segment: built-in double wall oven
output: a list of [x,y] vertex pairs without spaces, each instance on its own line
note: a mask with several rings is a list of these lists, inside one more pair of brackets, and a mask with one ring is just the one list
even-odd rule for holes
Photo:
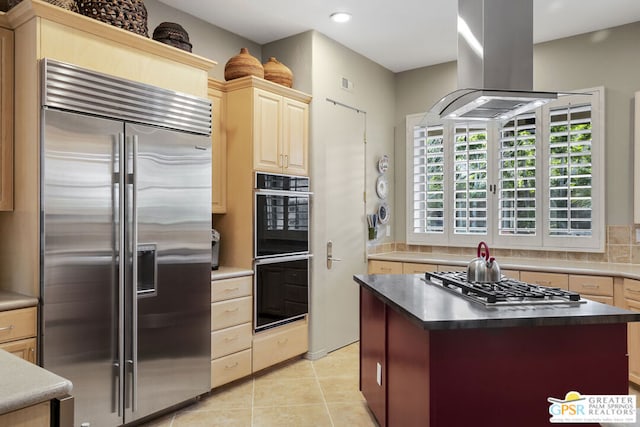
[[304,177],[274,174],[257,173],[255,182],[254,249],[255,292],[254,317],[254,328],[256,332],[296,320],[302,318],[308,313],[309,271],[310,255],[309,248],[310,200],[309,177]]

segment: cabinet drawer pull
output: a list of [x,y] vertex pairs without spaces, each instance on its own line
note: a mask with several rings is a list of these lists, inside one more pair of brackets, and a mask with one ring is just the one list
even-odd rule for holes
[[545,280],[536,280],[535,283],[542,286],[549,286],[551,283],[551,281]]
[[14,325],[8,325],[10,326],[0,327],[0,331],[10,331],[14,329]]
[[598,289],[599,287],[599,285],[595,284],[590,284],[587,283],[579,285],[584,288],[591,289]]
[[239,335],[236,335],[232,337],[225,337],[225,342],[229,342],[237,340],[239,337]]
[[232,288],[227,288],[226,287],[225,292],[231,292],[238,291],[239,289],[239,287],[236,287]]
[[234,364],[230,365],[225,365],[225,369],[232,369],[238,366],[239,363],[236,361]]
[[287,343],[288,342],[288,338],[283,338],[285,339],[279,340],[276,342],[280,345],[283,345]]
[[237,312],[239,309],[239,307],[236,307],[232,309],[226,309],[225,312],[228,313]]

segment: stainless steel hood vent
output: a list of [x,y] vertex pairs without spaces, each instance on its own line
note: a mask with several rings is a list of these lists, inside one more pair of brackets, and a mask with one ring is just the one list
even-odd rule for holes
[[458,56],[457,69],[459,89],[447,95],[432,107],[431,112],[444,119],[491,120],[507,120],[514,116],[535,108],[557,98],[558,94],[554,92],[536,92],[532,91],[533,81],[533,0],[458,0]]

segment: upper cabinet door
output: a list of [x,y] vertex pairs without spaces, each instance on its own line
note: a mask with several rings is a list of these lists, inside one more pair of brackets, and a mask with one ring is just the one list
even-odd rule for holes
[[209,100],[212,102],[212,198],[212,213],[226,213],[227,189],[227,182],[226,178],[227,170],[227,165],[226,154],[227,150],[226,129],[226,96],[224,92],[214,89],[210,87],[208,93]]
[[283,107],[283,136],[282,140],[283,164],[283,171],[288,174],[299,175],[308,175],[308,104],[284,98]]
[[253,125],[254,133],[254,169],[267,172],[281,172],[284,164],[284,158],[281,145],[282,131],[282,109],[283,97],[260,89],[255,89],[254,94],[254,121]]
[[14,61],[14,38],[13,31],[4,29],[0,29],[0,211],[13,211],[13,97],[14,77],[13,79]]

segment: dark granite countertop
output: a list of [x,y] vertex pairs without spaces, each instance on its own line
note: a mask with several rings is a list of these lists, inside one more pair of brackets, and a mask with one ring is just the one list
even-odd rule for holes
[[403,314],[415,323],[425,329],[433,330],[527,326],[582,325],[593,324],[622,323],[640,321],[640,314],[589,300],[585,303],[574,306],[568,304],[553,305],[488,307],[472,302],[445,289],[424,280],[424,274],[415,275],[355,275],[353,279],[364,288],[370,290],[388,305]]

